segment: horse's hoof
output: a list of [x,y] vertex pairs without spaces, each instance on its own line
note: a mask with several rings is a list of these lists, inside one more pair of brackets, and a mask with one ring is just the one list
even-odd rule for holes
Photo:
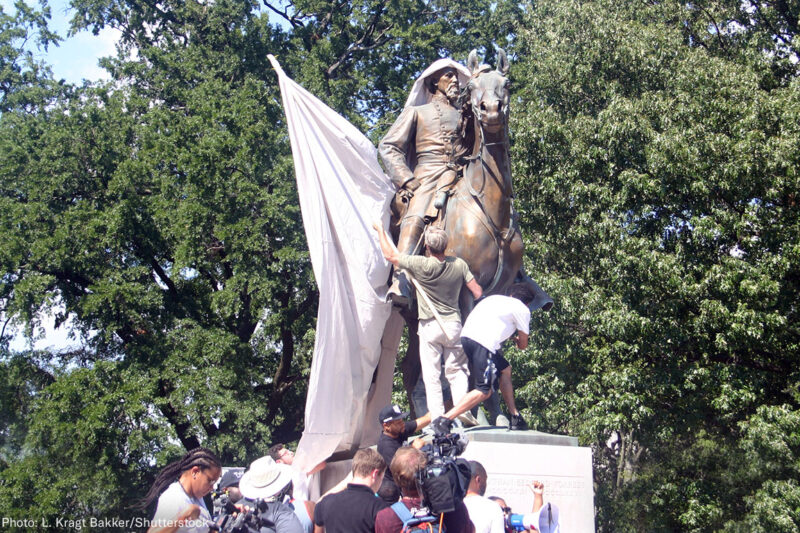
[[409,304],[409,299],[405,296],[397,294],[390,295],[390,299],[393,305],[402,308],[408,308]]

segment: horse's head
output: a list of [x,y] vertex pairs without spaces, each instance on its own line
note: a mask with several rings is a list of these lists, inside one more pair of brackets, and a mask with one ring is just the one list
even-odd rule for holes
[[504,130],[508,120],[508,108],[510,95],[507,75],[509,68],[508,60],[504,50],[498,49],[497,69],[493,70],[487,65],[480,63],[475,49],[469,55],[467,66],[473,75],[467,86],[473,112],[483,130],[488,133],[499,133]]

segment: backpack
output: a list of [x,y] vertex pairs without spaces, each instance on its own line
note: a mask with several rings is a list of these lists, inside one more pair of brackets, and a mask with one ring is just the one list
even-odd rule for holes
[[445,533],[445,529],[443,523],[443,514],[438,516],[429,514],[422,516],[414,516],[402,501],[393,504],[391,508],[398,517],[403,523],[401,533]]

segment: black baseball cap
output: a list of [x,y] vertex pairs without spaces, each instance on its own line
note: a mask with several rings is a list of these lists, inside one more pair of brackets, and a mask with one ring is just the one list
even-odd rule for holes
[[232,486],[236,486],[238,487],[240,479],[244,473],[244,468],[233,468],[226,471],[221,478],[218,486],[218,490],[223,490],[228,487]]
[[400,407],[396,405],[389,405],[383,408],[380,412],[378,418],[381,424],[389,422],[406,418],[410,413],[406,411],[402,411]]

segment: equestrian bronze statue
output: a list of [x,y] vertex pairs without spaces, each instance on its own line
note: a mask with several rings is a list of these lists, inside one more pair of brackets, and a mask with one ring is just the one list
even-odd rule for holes
[[[500,49],[495,69],[480,63],[475,49],[470,53],[467,66],[470,74],[466,86],[459,93],[455,68],[445,68],[430,75],[424,82],[431,94],[430,102],[422,106],[407,106],[379,145],[379,151],[387,172],[399,190],[393,206],[391,229],[401,253],[420,253],[423,230],[428,224],[444,229],[448,235],[447,255],[464,259],[486,295],[502,293],[514,282],[530,283],[537,296],[532,308],[550,309],[553,300],[522,270],[523,241],[515,220],[512,203],[513,193],[509,145],[509,64],[505,52]],[[410,396],[419,374],[414,306],[409,306],[403,312],[409,327],[409,349],[403,361],[404,385]],[[397,303],[405,304],[412,290],[402,276],[395,273],[390,295]],[[471,294],[464,289],[461,296],[462,317],[466,318],[473,305]]]

